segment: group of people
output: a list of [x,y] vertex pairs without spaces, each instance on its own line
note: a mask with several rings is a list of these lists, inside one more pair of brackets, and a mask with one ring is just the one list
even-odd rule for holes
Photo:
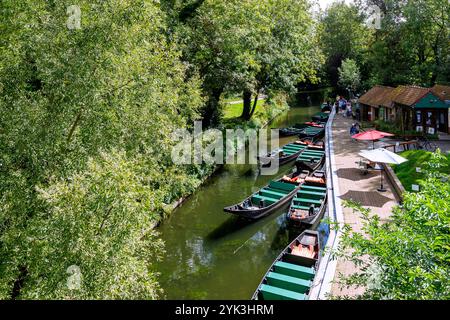
[[343,114],[344,117],[353,117],[353,113],[352,106],[351,102],[346,100],[344,97],[341,96],[337,98],[337,105],[339,113],[339,114]]
[[[343,115],[344,117],[353,118],[353,111],[352,104],[351,102],[346,100],[343,96],[339,96],[336,98],[336,102],[334,106],[337,109],[338,113]],[[352,123],[352,125],[350,129],[350,135],[352,136],[356,134],[360,133],[360,127],[359,123]],[[357,114],[359,110],[356,110]],[[356,115],[356,118],[358,118],[358,115]],[[327,104],[329,104],[328,101]]]
[[[355,111],[356,115],[354,117],[353,112],[352,103],[344,98],[343,96],[338,96],[334,105],[328,101],[326,103],[327,107],[331,107],[332,106],[336,109],[338,113],[343,115],[345,117],[351,118],[359,120],[359,113],[358,115],[359,110],[358,109]],[[353,136],[357,134],[361,131],[359,123],[355,122],[357,123],[352,123],[352,125],[350,129],[350,135]]]

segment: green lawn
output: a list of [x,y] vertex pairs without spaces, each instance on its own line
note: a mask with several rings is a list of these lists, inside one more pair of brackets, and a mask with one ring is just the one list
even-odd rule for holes
[[[418,183],[424,176],[423,172],[420,173],[416,172],[416,168],[419,167],[423,170],[426,169],[426,164],[431,157],[432,153],[422,150],[413,150],[409,151],[406,151],[400,154],[402,156],[410,160],[400,165],[394,166],[394,170],[403,185],[407,191],[412,191],[411,186]],[[447,166],[441,169],[443,173],[450,174],[450,154],[447,154]]]
[[[242,101],[238,104],[233,104],[227,103],[224,109],[224,119],[231,119],[236,118],[241,116],[243,108],[243,103]],[[257,104],[257,109],[256,107],[255,113],[257,113],[264,104],[265,100],[259,100]],[[253,105],[253,100],[252,102],[252,107]],[[232,101],[227,101],[230,102]]]

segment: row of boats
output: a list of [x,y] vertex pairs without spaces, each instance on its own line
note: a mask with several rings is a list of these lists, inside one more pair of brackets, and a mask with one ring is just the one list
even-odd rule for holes
[[256,220],[265,217],[289,204],[289,208],[285,216],[289,226],[297,230],[305,230],[291,243],[284,249],[271,266],[260,283],[252,298],[256,300],[307,300],[310,292],[320,260],[321,250],[319,235],[316,230],[325,213],[327,200],[327,186],[326,175],[324,171],[325,153],[323,138],[325,133],[325,122],[311,122],[295,126],[296,128],[303,126],[303,133],[299,134],[299,140],[284,146],[280,149],[265,156],[259,158],[261,165],[266,166],[278,158],[281,166],[295,160],[295,172],[273,181],[236,205],[224,208],[224,211],[249,220]]

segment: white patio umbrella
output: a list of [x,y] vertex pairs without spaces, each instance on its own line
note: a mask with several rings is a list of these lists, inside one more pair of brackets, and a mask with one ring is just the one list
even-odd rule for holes
[[[395,164],[397,165],[408,161],[407,159],[385,149],[381,148],[380,149],[370,150],[363,150],[359,155],[364,158],[372,162],[378,163],[389,164]],[[381,192],[386,192],[383,185],[383,172],[381,169],[381,188],[377,190]]]

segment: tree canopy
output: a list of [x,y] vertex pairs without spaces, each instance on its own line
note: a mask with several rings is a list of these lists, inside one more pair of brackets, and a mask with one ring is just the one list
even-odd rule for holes
[[[0,83],[0,248],[0,298],[154,298],[158,297],[158,287],[151,270],[152,260],[161,254],[161,245],[152,231],[164,204],[177,199],[196,182],[185,169],[174,166],[170,160],[171,134],[179,126],[185,126],[198,116],[198,110],[203,101],[198,78],[193,75],[186,77],[186,66],[181,62],[179,50],[166,40],[164,14],[153,1],[77,1],[81,11],[80,29],[70,29],[66,26],[68,1],[29,1],[3,1],[1,10]],[[72,265],[78,266],[84,279],[79,290],[69,290],[65,284],[69,275],[66,271]],[[178,176],[176,183],[172,182],[171,176]]]
[[367,55],[373,36],[373,31],[368,28],[364,23],[364,16],[355,5],[349,5],[344,2],[336,2],[331,5],[328,8],[323,14],[320,21],[319,36],[321,48],[326,56],[326,62],[324,66],[324,71],[329,82],[333,86],[338,86],[339,74],[338,69],[345,59],[352,59],[362,68],[365,64]]
[[[449,21],[450,3],[445,0],[418,1],[414,0],[401,1],[389,0],[359,0],[352,6],[340,1],[330,6],[322,15],[320,30],[322,48],[327,58],[325,69],[330,81],[331,85],[337,85],[338,75],[337,69],[345,59],[349,58],[355,60],[361,69],[363,77],[362,81],[365,87],[369,88],[375,84],[381,84],[394,86],[402,84],[412,84],[424,86],[431,86],[438,82],[448,83],[450,78],[450,47],[448,39],[450,30]],[[380,14],[380,29],[368,23],[368,19],[371,14],[370,8],[374,5],[378,6]]]
[[360,87],[361,81],[361,76],[359,68],[356,62],[350,59],[345,59],[342,63],[341,67],[338,68],[339,74],[339,80],[338,84],[342,87],[354,92]]
[[[244,93],[244,104],[247,108],[252,94],[263,89],[267,91],[292,91],[297,82],[316,78],[316,66],[321,63],[321,54],[316,44],[315,25],[309,11],[309,5],[306,0],[258,1],[254,0],[238,1],[204,0],[206,1],[193,1],[191,5],[178,1],[164,1],[166,8],[170,15],[175,36],[179,41],[183,51],[183,58],[193,70],[197,70],[202,79],[203,91],[208,100],[202,113],[204,121],[208,124],[217,124],[220,117],[219,97],[224,93]],[[189,19],[181,19],[179,15],[187,10],[190,12]],[[248,109],[243,117],[248,119],[252,112]]]

